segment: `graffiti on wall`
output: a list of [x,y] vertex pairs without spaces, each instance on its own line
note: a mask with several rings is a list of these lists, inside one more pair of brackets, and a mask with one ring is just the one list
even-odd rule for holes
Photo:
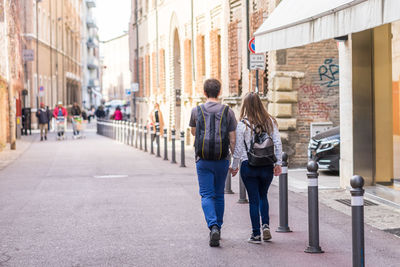
[[339,83],[339,65],[334,63],[332,58],[327,58],[329,59],[325,59],[324,64],[320,66],[318,72],[319,72],[319,76],[321,83],[321,85],[326,86],[329,88],[332,87],[338,87]]

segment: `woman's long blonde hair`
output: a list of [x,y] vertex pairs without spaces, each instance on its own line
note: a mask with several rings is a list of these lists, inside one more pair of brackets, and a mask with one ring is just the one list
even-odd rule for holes
[[267,134],[272,134],[274,127],[273,123],[277,124],[275,119],[268,113],[265,107],[264,107],[260,98],[257,93],[251,92],[247,93],[243,100],[240,116],[240,120],[247,119],[250,124],[251,128],[258,126],[262,128],[262,131],[269,133]]

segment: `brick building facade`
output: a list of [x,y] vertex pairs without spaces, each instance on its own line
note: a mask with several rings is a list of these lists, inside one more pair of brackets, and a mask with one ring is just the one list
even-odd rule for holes
[[21,25],[19,17],[19,12],[22,7],[20,1],[17,0],[13,1],[0,1],[0,152],[9,142],[11,148],[15,149],[16,130],[17,116],[20,116],[19,108],[20,102],[21,92],[23,88],[23,81],[24,77],[22,55],[22,45],[23,41],[21,33]]
[[[48,0],[37,1],[27,0],[22,0],[23,6],[20,11],[23,33],[25,41],[23,49],[33,50],[34,54],[34,60],[25,63],[25,72],[26,74],[25,85],[28,92],[24,105],[31,108],[34,113],[40,101],[52,109],[58,101],[62,101],[65,106],[72,106],[73,102],[81,103],[82,98],[81,87],[82,82],[81,35],[82,22],[81,17],[83,9],[84,0],[70,0],[66,1]],[[92,21],[87,21],[87,23],[92,23]],[[35,121],[35,116],[31,117]]]
[[[189,142],[194,142],[189,133],[188,124],[191,109],[204,100],[202,87],[205,79],[211,77],[220,79],[223,85],[222,101],[230,106],[238,116],[242,98],[247,92],[256,90],[255,71],[249,71],[247,62],[248,54],[247,44],[249,38],[268,16],[279,2],[274,0],[266,1],[257,0],[249,1],[248,7],[245,0],[193,1],[193,6],[190,1],[166,0],[162,1],[138,1],[138,15],[136,24],[135,9],[135,1],[132,1],[132,11],[130,33],[130,65],[132,72],[132,81],[140,84],[138,111],[138,120],[143,124],[147,123],[149,111],[156,102],[160,103],[167,125],[185,131]],[[338,80],[339,76],[337,44],[331,40],[312,45],[281,51],[275,51],[267,53],[266,70],[259,73],[259,91],[271,114],[277,117],[285,146],[285,150],[289,153],[291,166],[304,166],[307,161],[307,148],[310,136],[310,122],[331,122],[335,127],[339,122]],[[139,47],[137,47],[136,32],[138,26],[139,32]],[[137,48],[139,52],[139,59],[137,62],[136,53]],[[137,81],[136,69],[140,69]]]

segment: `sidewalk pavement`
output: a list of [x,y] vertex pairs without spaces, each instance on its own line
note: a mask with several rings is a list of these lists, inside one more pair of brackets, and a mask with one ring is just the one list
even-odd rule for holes
[[30,147],[31,143],[37,140],[39,140],[39,136],[37,134],[33,134],[31,135],[25,136],[21,136],[21,138],[17,140],[16,146],[16,150],[12,150],[11,151],[9,143],[4,150],[0,151],[0,171],[19,157]]
[[[377,185],[373,187],[366,187],[365,199],[377,205],[365,206],[365,222],[370,225],[378,229],[389,232],[397,232],[400,236],[400,205],[396,205],[395,202],[389,202],[378,196],[388,190]],[[351,215],[351,208],[337,200],[350,200],[350,191],[340,188],[340,177],[334,173],[323,171],[319,171],[319,176],[318,180],[319,186],[319,201],[332,208],[349,216]],[[288,181],[289,191],[295,192],[307,197],[308,184],[307,179],[307,169],[289,169],[288,174]],[[194,148],[185,146],[185,161],[187,166],[194,166],[195,162],[194,153]],[[181,155],[181,145],[180,140],[176,140],[176,159],[179,166]],[[161,160],[164,156],[164,140],[160,137],[160,150]],[[168,160],[171,160],[172,143],[168,141]],[[273,180],[272,184],[278,187],[279,180],[277,177]],[[238,176],[232,180],[239,185]],[[154,142],[154,154],[157,152],[156,142]],[[390,193],[394,194],[392,189],[391,192],[386,192],[385,198]],[[150,151],[150,143],[148,140],[148,151]]]
[[[86,139],[61,141],[35,142],[18,159],[0,172],[0,263],[5,266],[351,266],[351,217],[320,203],[320,243],[325,253],[314,255],[304,253],[308,238],[307,225],[307,198],[301,193],[289,192],[289,223],[293,233],[273,233],[272,242],[256,245],[245,242],[251,233],[248,205],[237,203],[238,194],[226,195],[225,223],[222,232],[221,248],[208,247],[208,232],[202,211],[194,165],[187,162],[187,168],[183,168],[128,146],[119,144],[112,140],[89,133]],[[365,229],[366,266],[398,266],[400,239],[366,224]],[[278,191],[276,185],[272,185],[269,193],[271,222],[271,230],[278,227]],[[233,191],[238,192],[238,176],[233,179]]]

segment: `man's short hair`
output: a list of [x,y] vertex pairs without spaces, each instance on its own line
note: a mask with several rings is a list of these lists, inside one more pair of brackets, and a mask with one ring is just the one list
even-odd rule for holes
[[207,79],[204,83],[204,91],[207,97],[210,98],[217,98],[220,92],[221,88],[221,83],[216,79],[210,78],[212,79]]

